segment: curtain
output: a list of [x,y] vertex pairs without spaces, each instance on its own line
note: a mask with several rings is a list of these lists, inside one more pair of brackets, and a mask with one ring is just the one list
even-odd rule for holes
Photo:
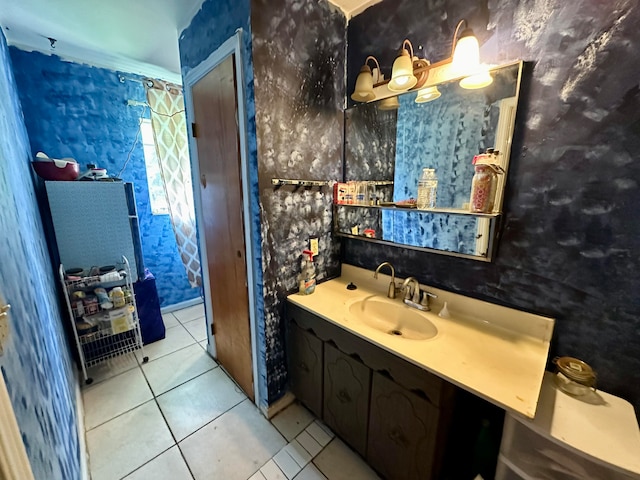
[[195,214],[184,102],[182,92],[179,86],[152,79],[145,79],[147,101],[149,105],[157,155],[169,209],[170,217],[180,256],[185,268],[190,285],[194,288],[202,285],[195,221]]

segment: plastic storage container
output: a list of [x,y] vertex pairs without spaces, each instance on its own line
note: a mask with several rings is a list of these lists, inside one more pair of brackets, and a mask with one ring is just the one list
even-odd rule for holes
[[510,413],[505,416],[505,421],[495,480],[535,479],[600,480],[640,480],[640,432],[633,407],[627,401],[603,392],[592,392],[587,396],[575,397],[568,395],[557,388],[551,373],[546,372],[536,415],[533,421]]
[[417,200],[417,209],[434,209],[436,206],[438,180],[434,169],[430,168],[423,168],[422,175],[418,183]]

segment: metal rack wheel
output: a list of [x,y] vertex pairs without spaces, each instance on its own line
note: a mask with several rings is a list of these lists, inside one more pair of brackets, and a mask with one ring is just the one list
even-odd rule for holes
[[150,357],[146,356],[144,357],[143,358],[143,363],[147,363],[149,359],[149,358]]
[[85,380],[85,384],[87,385],[89,385],[93,382],[93,378],[88,378]]

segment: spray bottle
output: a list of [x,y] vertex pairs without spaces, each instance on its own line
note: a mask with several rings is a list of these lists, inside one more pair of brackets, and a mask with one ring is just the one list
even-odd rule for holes
[[316,284],[316,278],[315,267],[313,261],[313,252],[309,250],[303,250],[303,256],[308,255],[308,259],[303,257],[303,260],[301,266],[301,272],[299,278],[299,293],[305,295],[309,295],[314,292]]

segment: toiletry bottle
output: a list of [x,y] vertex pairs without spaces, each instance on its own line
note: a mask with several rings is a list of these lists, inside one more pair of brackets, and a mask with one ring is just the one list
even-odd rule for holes
[[315,267],[313,261],[313,252],[309,250],[304,250],[302,255],[308,255],[308,260],[304,261],[300,277],[299,286],[299,293],[306,295],[312,294],[315,290],[316,282],[316,278]]
[[418,183],[417,208],[420,209],[434,209],[436,206],[436,197],[438,182],[435,171],[435,169],[427,168],[423,168],[422,175]]
[[115,308],[120,308],[125,306],[125,294],[121,287],[118,286],[113,288],[109,293],[109,297]]

